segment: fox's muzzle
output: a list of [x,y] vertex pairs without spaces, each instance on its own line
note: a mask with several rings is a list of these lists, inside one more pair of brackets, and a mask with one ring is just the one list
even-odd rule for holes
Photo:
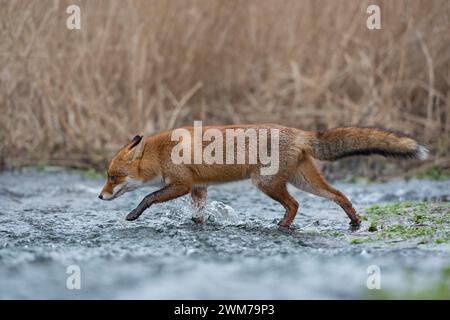
[[116,192],[112,194],[111,193],[103,192],[98,196],[99,199],[104,200],[112,200],[116,198],[125,192],[121,191],[123,190],[119,190],[119,192]]

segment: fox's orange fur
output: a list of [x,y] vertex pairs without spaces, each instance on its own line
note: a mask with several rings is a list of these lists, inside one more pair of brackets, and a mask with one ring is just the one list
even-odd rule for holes
[[[374,128],[360,128],[354,127],[338,128],[320,132],[306,131],[273,124],[263,124],[259,125],[248,125],[218,126],[214,127],[224,133],[226,129],[279,129],[279,171],[273,175],[260,175],[261,164],[174,164],[171,159],[171,151],[179,141],[171,141],[172,131],[163,132],[147,138],[137,136],[120,150],[112,160],[108,169],[108,178],[99,198],[106,200],[113,199],[126,192],[147,184],[158,183],[162,185],[161,189],[146,196],[138,206],[127,215],[127,220],[135,220],[151,205],[173,199],[190,193],[196,205],[201,208],[205,205],[208,185],[247,179],[251,179],[254,185],[268,196],[282,204],[286,211],[280,225],[289,226],[295,218],[299,204],[288,192],[287,185],[289,183],[300,189],[331,200],[341,206],[354,225],[360,225],[360,218],[350,202],[342,193],[331,186],[324,178],[315,163],[314,158],[322,160],[333,160],[352,155],[380,154],[386,156],[406,157],[422,159],[426,158],[427,150],[411,138],[385,130]],[[202,127],[205,130],[212,127]],[[185,128],[191,131],[194,128]]]

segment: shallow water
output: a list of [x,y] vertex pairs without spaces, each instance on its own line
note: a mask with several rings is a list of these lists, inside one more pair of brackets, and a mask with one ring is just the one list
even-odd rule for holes
[[[104,181],[57,169],[52,172],[31,170],[0,173],[0,298],[192,298],[196,299],[233,298],[369,298],[373,290],[367,288],[367,268],[372,265],[380,266],[381,273],[381,292],[406,292],[423,289],[439,280],[439,272],[450,265],[450,248],[448,244],[419,245],[410,241],[352,245],[349,240],[359,233],[367,232],[369,222],[365,221],[359,231],[350,231],[347,217],[341,209],[331,202],[291,188],[293,194],[300,203],[300,209],[292,230],[279,229],[275,223],[284,215],[281,206],[259,192],[247,182],[234,183],[210,188],[207,211],[208,221],[203,226],[195,225],[190,218],[193,213],[188,197],[151,207],[135,222],[125,222],[124,217],[152,188],[143,189],[109,202],[102,201],[96,198]],[[364,184],[334,184],[349,197],[360,212],[373,204],[410,200],[448,201],[450,197],[450,181],[412,181]],[[69,290],[66,286],[69,265],[78,265],[81,272],[81,290]]]

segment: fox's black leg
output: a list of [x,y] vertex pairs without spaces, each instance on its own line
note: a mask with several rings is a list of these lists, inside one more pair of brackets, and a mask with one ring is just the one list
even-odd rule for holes
[[126,216],[126,220],[131,221],[137,219],[147,208],[156,203],[159,203],[174,199],[189,193],[191,186],[179,183],[172,183],[163,188],[148,195],[143,199],[139,205]]

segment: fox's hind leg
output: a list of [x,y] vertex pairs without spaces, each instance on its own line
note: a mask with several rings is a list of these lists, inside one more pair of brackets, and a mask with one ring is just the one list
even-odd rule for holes
[[252,180],[256,187],[274,200],[282,204],[286,211],[283,220],[279,222],[279,225],[285,227],[289,227],[296,215],[299,205],[297,201],[288,193],[286,181],[281,182],[277,179],[272,179],[265,177],[258,176],[253,178]]
[[204,222],[204,210],[206,205],[207,193],[207,188],[203,187],[194,187],[191,191],[191,195],[193,202],[194,207],[197,212],[192,216],[192,219],[195,223],[200,224]]
[[293,176],[289,180],[293,185],[302,190],[331,200],[338,204],[346,213],[350,219],[352,225],[359,226],[361,221],[359,216],[346,196],[331,186],[323,176],[317,167],[314,161],[310,156],[305,156],[299,164],[297,173]]

